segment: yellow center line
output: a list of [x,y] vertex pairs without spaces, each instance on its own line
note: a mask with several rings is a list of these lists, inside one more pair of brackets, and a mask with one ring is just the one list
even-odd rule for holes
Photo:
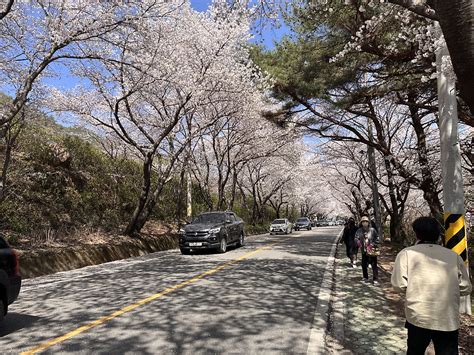
[[285,238],[285,239],[271,243],[230,261],[215,268],[209,270],[183,282],[170,287],[158,293],[152,295],[135,303],[119,309],[108,315],[99,318],[66,334],[41,344],[19,354],[26,355],[35,354],[74,337],[78,335],[128,312],[166,295],[198,281],[205,277],[213,274],[230,266],[246,259],[262,251],[270,248],[274,245],[289,239],[290,238]]

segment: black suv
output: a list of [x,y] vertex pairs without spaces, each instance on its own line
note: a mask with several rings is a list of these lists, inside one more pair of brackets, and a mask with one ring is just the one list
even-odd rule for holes
[[298,218],[293,229],[297,231],[303,229],[311,230],[312,228],[311,222],[309,218],[307,217],[300,217],[302,218]]
[[18,256],[15,251],[11,249],[5,239],[0,236],[0,324],[7,313],[8,306],[16,300],[20,291],[21,285],[21,278],[19,270],[19,263]]
[[182,254],[189,254],[191,250],[204,249],[217,249],[220,253],[225,253],[228,245],[234,244],[241,247],[244,243],[244,221],[232,212],[210,212],[201,214],[194,218],[192,222],[180,230],[180,235],[179,246]]

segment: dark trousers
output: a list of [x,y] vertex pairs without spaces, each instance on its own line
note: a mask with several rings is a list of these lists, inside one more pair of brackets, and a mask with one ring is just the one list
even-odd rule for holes
[[431,341],[433,341],[436,355],[458,355],[458,330],[452,331],[437,331],[418,327],[406,321],[405,327],[408,329],[407,351],[407,355],[424,355],[426,349]]
[[350,244],[346,242],[346,254],[349,259],[353,260],[354,253],[354,249],[355,249],[353,244]]
[[370,263],[372,267],[373,275],[373,280],[378,280],[378,271],[377,260],[377,256],[368,256],[366,253],[362,252],[362,259],[361,264],[362,262],[363,277],[368,280],[368,264]]

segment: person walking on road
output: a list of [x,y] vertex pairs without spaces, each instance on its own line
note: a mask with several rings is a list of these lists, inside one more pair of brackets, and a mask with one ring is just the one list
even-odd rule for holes
[[343,231],[343,234],[341,239],[341,243],[344,243],[346,247],[346,254],[350,261],[352,267],[356,269],[356,265],[357,245],[355,239],[355,234],[358,229],[356,226],[354,218],[351,217],[348,221]]
[[376,230],[370,226],[370,219],[366,216],[361,217],[361,226],[356,232],[355,238],[358,245],[361,251],[362,259],[361,261],[362,265],[363,277],[362,281],[367,282],[369,281],[368,274],[368,265],[370,264],[372,268],[373,278],[373,284],[378,286],[378,270],[377,259],[379,243],[379,238],[378,234]]
[[396,290],[406,293],[405,298],[405,311],[406,321],[405,326],[408,332],[407,347],[407,355],[423,355],[430,342],[433,341],[435,353],[445,355],[458,354],[458,330],[460,325],[459,314],[460,296],[470,294],[472,288],[466,268],[461,257],[449,249],[437,244],[440,234],[437,220],[430,217],[422,217],[415,220],[412,226],[418,242],[413,246],[404,249],[397,255],[391,279],[391,283]]

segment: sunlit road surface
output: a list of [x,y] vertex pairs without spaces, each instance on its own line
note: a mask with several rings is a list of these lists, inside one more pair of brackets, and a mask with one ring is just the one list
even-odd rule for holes
[[306,354],[313,325],[320,323],[316,309],[320,287],[332,245],[340,231],[341,227],[328,227],[276,236],[263,235],[247,238],[244,248],[232,248],[225,254],[206,252],[184,256],[177,250],[156,253],[147,256],[99,265],[25,281],[19,298],[10,308],[9,314],[0,328],[0,354],[9,353],[148,354],[226,354]]

